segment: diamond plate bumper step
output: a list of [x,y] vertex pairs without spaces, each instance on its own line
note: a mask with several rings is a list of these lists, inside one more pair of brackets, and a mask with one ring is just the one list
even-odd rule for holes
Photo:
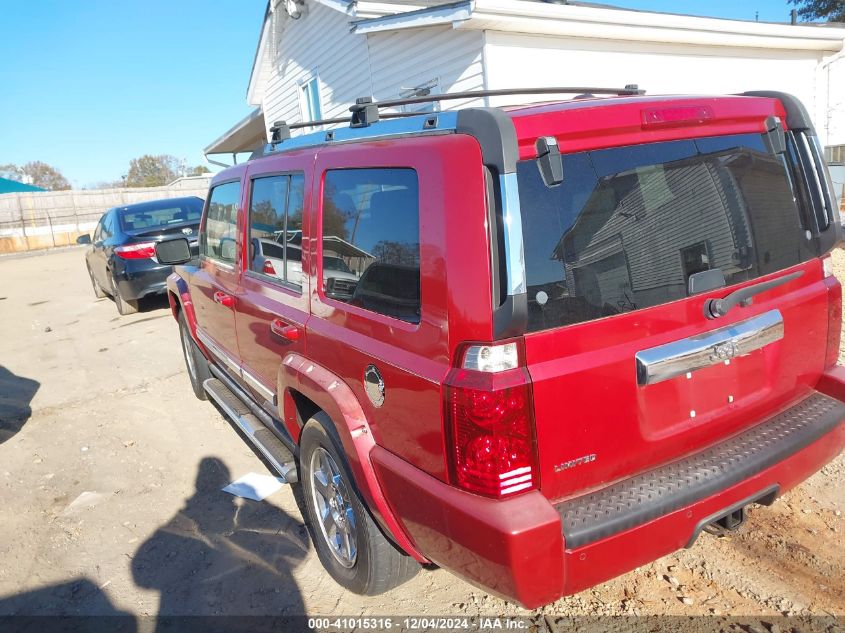
[[566,501],[555,506],[561,517],[563,533],[567,550],[580,547],[642,524],[701,500],[744,480],[798,452],[834,429],[845,417],[845,404],[820,393],[815,393],[794,406],[746,431],[699,453],[619,482],[596,492]]

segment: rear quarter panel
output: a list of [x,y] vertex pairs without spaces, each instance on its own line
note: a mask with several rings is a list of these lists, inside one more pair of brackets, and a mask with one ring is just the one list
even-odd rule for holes
[[[441,384],[449,368],[452,351],[459,340],[489,337],[490,303],[489,248],[486,235],[483,176],[480,149],[474,138],[456,135],[443,135],[388,142],[375,142],[325,148],[318,156],[312,200],[318,216],[309,246],[314,255],[306,261],[311,279],[311,318],[308,329],[308,354],[315,362],[330,368],[347,383],[362,407],[377,443],[408,462],[441,479],[447,478],[441,410]],[[321,240],[313,238],[322,234],[322,189],[327,168],[404,167],[417,170],[420,191],[421,321],[417,326],[327,298],[322,290],[320,263],[322,256]],[[364,390],[363,375],[369,363],[378,366],[386,386],[385,404],[378,408],[371,403]]]

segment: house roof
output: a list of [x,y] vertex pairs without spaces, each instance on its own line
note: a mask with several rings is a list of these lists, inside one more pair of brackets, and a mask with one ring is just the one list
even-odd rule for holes
[[487,30],[615,40],[652,41],[670,43],[839,52],[845,43],[845,25],[798,24],[772,23],[703,17],[625,9],[597,4],[572,2],[561,4],[531,0],[464,0],[424,8],[412,11],[357,20],[353,22],[353,32],[368,33],[449,24],[456,29]]
[[27,184],[17,181],[0,177],[0,194],[23,192],[36,192],[47,191],[46,189],[32,185]]
[[256,108],[255,110],[238,122],[221,136],[204,148],[204,154],[233,154],[255,150],[266,141],[265,125],[263,112],[261,108]]

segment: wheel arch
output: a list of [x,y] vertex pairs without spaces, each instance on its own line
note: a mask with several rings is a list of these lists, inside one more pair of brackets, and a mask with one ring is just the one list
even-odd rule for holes
[[370,452],[376,445],[368,422],[361,406],[351,389],[342,379],[323,367],[298,354],[289,354],[284,359],[278,374],[278,393],[282,393],[281,413],[286,425],[297,443],[304,423],[318,411],[322,411],[329,417],[340,440],[356,485],[376,521],[391,540],[420,563],[430,562],[418,550],[405,532],[384,496],[370,457]]

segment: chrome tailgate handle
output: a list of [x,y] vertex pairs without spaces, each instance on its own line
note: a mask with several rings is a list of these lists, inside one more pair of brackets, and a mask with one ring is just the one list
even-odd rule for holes
[[779,310],[772,310],[759,316],[696,336],[679,340],[637,352],[636,361],[637,380],[639,385],[648,385],[657,383],[747,354],[783,338],[784,329],[783,318]]

